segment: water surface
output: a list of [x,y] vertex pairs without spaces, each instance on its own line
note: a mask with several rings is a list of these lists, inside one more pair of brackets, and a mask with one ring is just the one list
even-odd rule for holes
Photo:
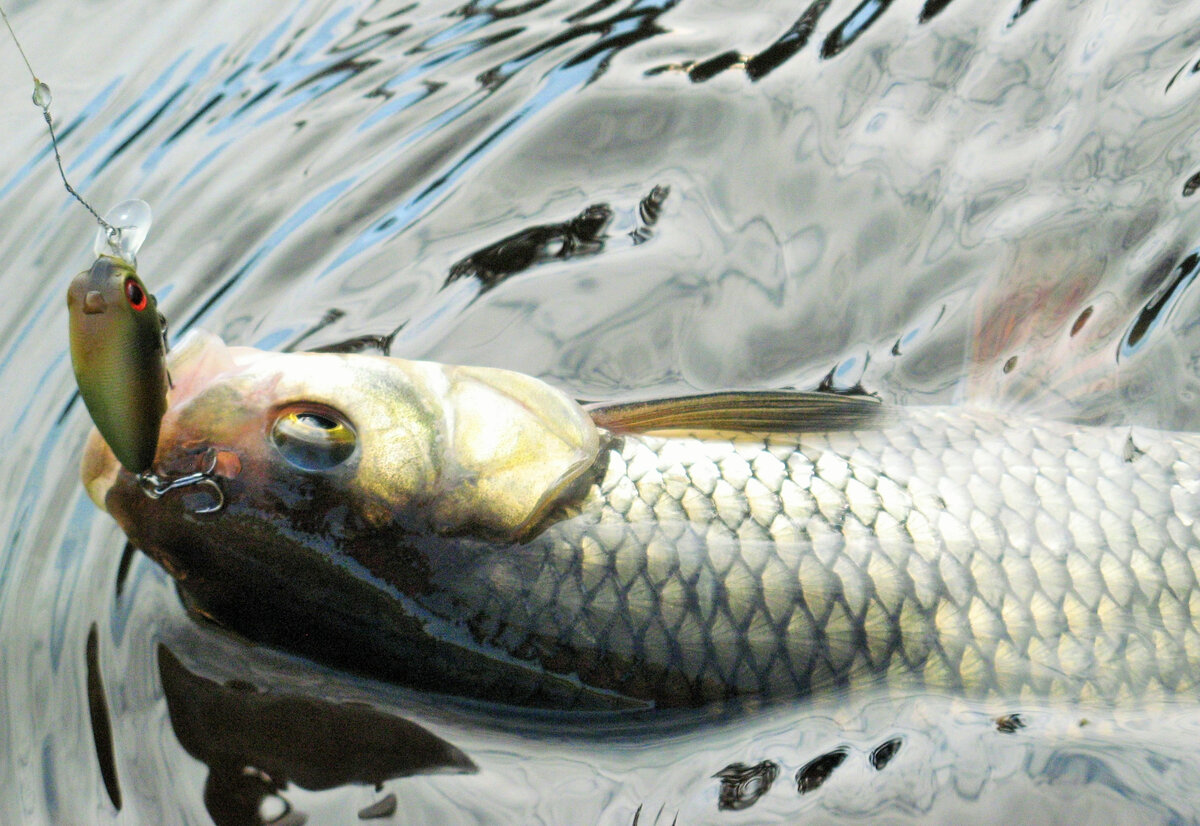
[[[980,401],[1031,413],[1199,429],[1200,339],[1194,283],[1200,242],[1199,3],[1018,0],[818,0],[747,5],[719,0],[275,3],[44,0],[7,7],[34,66],[51,88],[68,175],[101,211],[130,196],[148,200],[157,220],[138,264],[177,334],[200,325],[235,343],[274,349],[356,345],[400,356],[516,368],[592,401],[735,387],[863,388],[899,404]],[[88,424],[66,358],[65,284],[90,262],[91,220],[62,190],[18,54],[5,47],[0,102],[4,300],[0,315],[0,789],[0,823],[202,823],[294,822],[503,823],[1021,822],[1030,821],[1194,822],[1200,815],[1194,698],[1129,710],[1055,706],[1027,697],[974,705],[943,696],[821,698],[727,719],[561,721],[466,709],[250,647],[188,618],[165,573],[126,547],[119,529],[83,495],[76,468]],[[357,732],[359,762],[328,746],[335,731]],[[393,755],[380,730],[422,745],[415,755]]]

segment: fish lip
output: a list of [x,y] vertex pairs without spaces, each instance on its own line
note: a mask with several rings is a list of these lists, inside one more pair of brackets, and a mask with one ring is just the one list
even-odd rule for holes
[[251,348],[229,348],[218,336],[201,329],[194,329],[188,331],[167,354],[166,362],[171,384],[168,394],[167,415],[192,398],[218,375],[236,368],[237,364],[234,358],[234,350],[247,350]]
[[99,509],[107,512],[106,499],[109,491],[115,482],[121,467],[114,454],[100,435],[98,430],[93,427],[88,436],[83,453],[80,470],[83,483],[88,496]]
[[[245,347],[229,347],[217,336],[204,330],[195,329],[187,332],[167,354],[167,367],[171,380],[164,423],[173,416],[180,408],[212,383],[216,377],[244,366],[255,359],[259,351]],[[85,489],[95,506],[107,512],[106,501],[109,492],[124,469],[97,430],[93,427],[86,442],[81,463],[81,475]],[[165,447],[160,442],[159,451],[160,457]]]

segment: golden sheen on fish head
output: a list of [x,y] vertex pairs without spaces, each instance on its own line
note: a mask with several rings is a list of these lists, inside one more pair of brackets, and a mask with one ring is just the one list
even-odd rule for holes
[[154,297],[146,289],[132,266],[114,257],[101,254],[90,269],[75,276],[68,290],[69,333],[71,360],[81,396],[97,428],[123,466],[135,474],[151,469],[159,438],[160,423],[166,409],[168,386],[161,320]]
[[249,348],[227,347],[210,334],[192,333],[172,351],[170,364],[175,386],[164,422],[155,468],[169,479],[202,470],[206,456],[216,455],[216,477],[225,492],[225,505],[217,514],[198,514],[206,489],[182,489],[154,501],[139,491],[132,475],[119,470],[94,434],[84,455],[83,478],[94,501],[110,510],[137,545],[166,561],[173,553],[164,545],[175,532],[194,533],[199,522],[206,537],[223,536],[228,543],[278,541],[282,548],[309,541],[336,553],[338,546],[370,533],[469,535],[502,540],[518,539],[597,457],[600,437],[587,414],[565,395],[538,380],[505,370],[448,366],[365,355],[267,353]]
[[[90,497],[114,517],[133,544],[157,561],[177,580],[190,608],[254,640],[346,667],[400,680],[411,687],[474,697],[487,694],[483,675],[505,672],[510,683],[540,679],[528,667],[499,661],[453,634],[433,634],[418,599],[437,592],[437,572],[452,576],[471,559],[459,549],[472,543],[515,550],[559,501],[575,495],[580,477],[597,462],[600,437],[588,414],[564,394],[536,380],[504,370],[446,366],[363,355],[281,354],[223,345],[215,336],[192,332],[173,348],[168,360],[173,382],[154,467],[162,479],[179,483],[153,499],[94,431],[85,449],[81,473]],[[563,690],[574,696],[578,685],[569,682]]]

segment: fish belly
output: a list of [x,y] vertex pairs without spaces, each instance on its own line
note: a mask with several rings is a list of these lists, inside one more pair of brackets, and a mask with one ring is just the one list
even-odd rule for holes
[[769,700],[866,685],[951,691],[971,696],[1032,696],[1113,702],[1196,691],[1200,673],[1200,528],[1200,436],[1132,428],[1101,428],[1049,422],[1016,426],[993,414],[931,408],[903,412],[879,430],[777,436],[715,433],[615,438],[604,469],[579,503],[522,546],[472,551],[470,572],[455,568],[453,608],[478,643],[590,687],[666,706],[693,705],[740,697]]

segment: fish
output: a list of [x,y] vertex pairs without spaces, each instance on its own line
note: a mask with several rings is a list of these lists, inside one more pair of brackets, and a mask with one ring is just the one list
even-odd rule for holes
[[135,474],[149,470],[156,453],[162,417],[166,411],[169,380],[165,361],[166,345],[165,321],[159,312],[155,297],[149,292],[131,264],[110,254],[99,255],[91,267],[74,277],[67,292],[71,362],[79,391],[91,418],[121,464]]
[[83,451],[82,477],[91,499],[115,518],[130,540],[174,577],[188,610],[257,642],[413,688],[471,702],[566,711],[609,711],[759,705],[863,688],[946,692],[971,698],[1044,698],[1117,704],[1196,694],[1200,667],[1200,435],[1131,427],[1092,426],[970,407],[896,407],[868,398],[788,391],[726,393],[585,407],[548,383],[514,372],[357,354],[268,353],[193,331],[170,353],[174,384],[154,465],[160,474],[183,475],[209,468],[225,499],[215,511],[201,487],[150,499],[95,431]]

